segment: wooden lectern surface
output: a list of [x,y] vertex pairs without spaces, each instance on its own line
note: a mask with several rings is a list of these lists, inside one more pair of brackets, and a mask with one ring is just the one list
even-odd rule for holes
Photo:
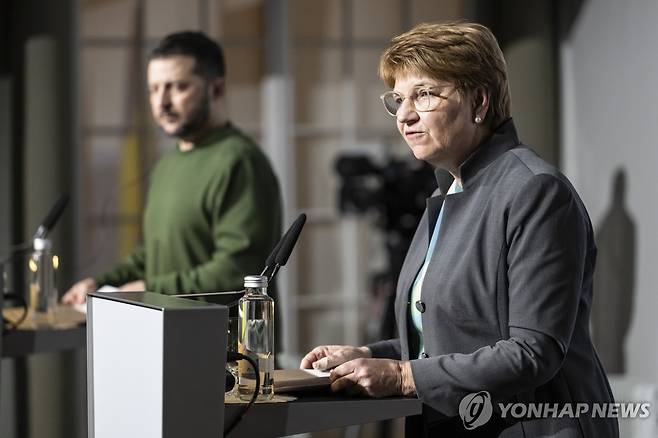
[[[76,311],[68,306],[58,305],[54,312],[54,322],[49,324],[39,323],[33,318],[29,317],[19,325],[18,329],[4,333],[2,348],[2,357],[18,357],[38,353],[46,353],[70,350],[80,350],[86,348],[86,315]],[[3,316],[12,321],[18,321],[21,317],[23,310],[19,308],[8,308],[3,310]]]

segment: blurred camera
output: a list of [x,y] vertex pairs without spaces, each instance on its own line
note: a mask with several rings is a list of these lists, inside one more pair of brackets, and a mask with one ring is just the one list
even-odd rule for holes
[[432,167],[427,163],[416,160],[404,160],[393,156],[381,164],[377,164],[366,154],[361,155],[343,155],[338,157],[335,163],[335,170],[340,177],[339,206],[341,213],[363,214],[369,212],[375,212],[375,225],[385,233],[391,271],[398,272],[426,204],[426,200],[437,187]]

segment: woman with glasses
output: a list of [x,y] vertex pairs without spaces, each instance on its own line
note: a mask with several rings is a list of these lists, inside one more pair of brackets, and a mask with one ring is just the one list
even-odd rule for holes
[[614,401],[607,379],[591,342],[588,328],[596,250],[590,220],[583,204],[566,177],[519,141],[512,118],[505,61],[495,38],[487,27],[470,23],[423,24],[393,39],[380,61],[379,75],[392,90],[380,96],[387,112],[394,117],[399,131],[416,157],[435,166],[438,188],[429,200],[397,282],[396,313],[399,337],[365,346],[317,346],[301,361],[301,368],[331,369],[332,390],[354,395],[378,397],[401,395],[417,397],[423,401],[423,415],[407,420],[407,436],[618,437],[617,419],[592,415],[593,406]]

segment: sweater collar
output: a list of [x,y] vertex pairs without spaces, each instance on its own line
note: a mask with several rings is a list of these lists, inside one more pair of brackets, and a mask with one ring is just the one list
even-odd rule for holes
[[234,132],[236,128],[233,125],[229,120],[225,124],[220,127],[214,129],[209,132],[199,142],[195,144],[193,148],[187,151],[181,151],[177,146],[176,148],[178,152],[183,153],[191,152],[193,151],[215,143],[222,138]]

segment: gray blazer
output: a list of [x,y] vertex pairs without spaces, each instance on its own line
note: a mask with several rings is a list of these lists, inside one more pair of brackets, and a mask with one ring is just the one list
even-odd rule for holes
[[[399,338],[368,345],[375,356],[410,360],[418,397],[425,403],[422,418],[408,419],[406,436],[419,436],[419,431],[428,436],[577,437],[618,437],[618,420],[594,418],[586,414],[576,418],[520,419],[501,418],[497,403],[589,403],[614,401],[605,373],[590,340],[589,319],[592,297],[592,279],[596,254],[591,223],[583,203],[566,177],[519,142],[512,120],[507,120],[461,167],[463,192],[444,197],[453,178],[446,172],[437,171],[438,190],[427,202],[427,209],[419,224],[403,265],[397,285],[396,310]],[[422,322],[425,357],[418,359],[418,342],[414,338],[409,315],[411,285],[423,262],[440,208],[444,208],[440,234],[426,274],[421,293]],[[463,396],[480,391],[489,391],[493,402],[495,415],[487,424],[470,432],[463,428],[458,409]]]

